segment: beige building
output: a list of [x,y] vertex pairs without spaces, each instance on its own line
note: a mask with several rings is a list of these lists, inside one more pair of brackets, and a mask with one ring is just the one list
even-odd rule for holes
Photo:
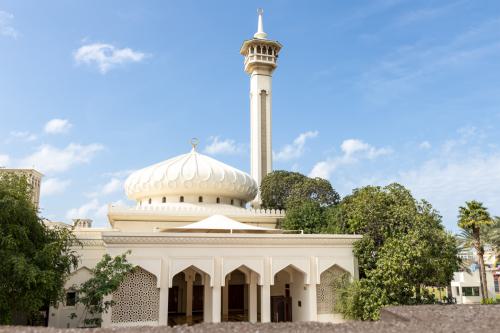
[[43,174],[34,169],[24,169],[4,168],[0,168],[0,175],[3,173],[12,173],[25,176],[28,182],[32,189],[32,201],[38,211],[40,199],[41,179],[42,181]]
[[[131,250],[128,260],[138,267],[107,300],[114,300],[116,305],[102,317],[102,327],[175,325],[184,323],[234,321],[266,322],[275,321],[337,321],[342,319],[334,310],[336,294],[332,285],[335,278],[344,273],[353,280],[358,276],[357,261],[353,254],[353,243],[362,236],[328,234],[306,235],[299,231],[287,232],[276,228],[285,216],[285,211],[248,208],[259,206],[258,188],[262,177],[271,171],[271,73],[277,65],[276,56],[281,46],[276,42],[267,40],[262,24],[262,12],[260,12],[258,30],[253,39],[244,42],[241,53],[245,55],[245,69],[251,76],[251,175],[198,152],[195,139],[191,151],[136,171],[125,181],[125,194],[136,203],[130,207],[110,205],[108,209],[109,227],[93,228],[91,221],[84,219],[75,220],[74,232],[83,245],[79,251],[82,263],[66,283],[67,298],[59,307],[50,309],[49,326],[62,327],[77,327],[83,325],[84,309],[75,302],[77,296],[73,288],[91,277],[91,270],[104,254],[118,255]],[[71,313],[76,313],[79,317],[71,318]]]

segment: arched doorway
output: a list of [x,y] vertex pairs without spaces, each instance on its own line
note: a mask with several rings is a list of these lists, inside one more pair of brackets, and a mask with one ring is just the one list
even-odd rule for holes
[[305,274],[291,264],[277,272],[274,276],[274,283],[271,287],[271,322],[286,322],[307,320],[305,306],[306,308],[305,280]]
[[208,300],[207,293],[210,286],[209,276],[202,271],[192,266],[176,274],[172,279],[172,284],[169,289],[168,306],[168,324],[171,326],[187,324],[193,324],[208,321],[208,315],[205,310],[210,311],[205,305]]
[[222,288],[222,317],[221,315],[222,321],[233,321],[238,322],[244,321],[257,322],[258,301],[258,293],[257,286],[258,274],[244,265],[240,267],[227,274],[225,278],[225,284]]

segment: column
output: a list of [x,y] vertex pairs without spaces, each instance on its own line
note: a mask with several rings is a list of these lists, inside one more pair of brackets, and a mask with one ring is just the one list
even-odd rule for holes
[[194,273],[188,272],[190,273],[185,273],[186,281],[186,317],[187,323],[192,323],[192,315],[193,295],[193,289]]
[[[103,312],[101,316],[102,322],[101,321],[101,326],[102,328],[106,328],[111,327],[112,309],[112,307],[109,307],[107,312]],[[112,300],[112,294],[110,294],[103,297],[103,302],[111,302]]]
[[214,273],[212,287],[211,304],[212,302],[211,310],[212,310],[211,314],[211,318],[213,323],[221,323],[221,293],[222,277],[223,279],[222,272],[222,257],[214,257],[213,261],[214,267]]
[[205,274],[204,279],[204,305],[203,312],[204,316],[203,321],[207,323],[211,322],[212,320],[212,289],[210,285],[210,276],[207,274]]
[[307,286],[307,296],[308,302],[307,306],[309,311],[309,321],[317,321],[317,299],[316,284],[312,283]]
[[261,286],[261,322],[266,323],[270,322],[271,317],[270,300],[270,283],[266,283]]
[[211,296],[212,304],[212,322],[215,323],[220,323],[221,319],[221,286],[214,283],[214,285],[212,288],[212,298]]
[[168,326],[168,306],[169,288],[169,284],[168,263],[162,259],[161,277],[160,275],[160,287],[159,310],[159,326]]
[[225,285],[222,289],[223,296],[222,307],[223,320],[226,321],[228,320],[228,302],[229,286],[229,282],[227,279]]
[[248,289],[249,301],[249,322],[254,323],[258,322],[257,321],[257,277],[256,273],[252,272],[250,272],[250,281]]

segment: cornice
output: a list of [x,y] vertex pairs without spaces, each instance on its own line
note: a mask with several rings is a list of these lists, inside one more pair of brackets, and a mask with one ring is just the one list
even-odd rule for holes
[[287,235],[277,234],[266,235],[244,234],[180,234],[176,233],[154,234],[134,234],[126,235],[122,233],[118,235],[106,234],[103,235],[103,241],[107,244],[114,244],[175,245],[181,244],[190,245],[215,245],[219,246],[250,245],[256,245],[258,246],[267,245],[275,247],[296,245],[313,247],[322,246],[351,246],[354,242],[362,237],[358,235]]

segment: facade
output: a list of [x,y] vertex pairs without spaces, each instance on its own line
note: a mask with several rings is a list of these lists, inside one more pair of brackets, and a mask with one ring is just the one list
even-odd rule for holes
[[[357,262],[353,254],[353,243],[361,237],[357,235],[306,235],[298,231],[286,232],[278,228],[280,220],[286,215],[284,211],[249,208],[250,205],[259,206],[258,186],[263,176],[271,171],[271,74],[276,66],[276,57],[281,47],[277,42],[267,40],[262,27],[262,12],[259,12],[259,29],[253,39],[245,42],[241,50],[245,57],[245,69],[251,76],[251,97],[251,110],[251,132],[252,176],[196,151],[197,140],[192,141],[192,151],[131,173],[125,184],[125,191],[128,197],[137,203],[131,207],[110,205],[108,210],[109,228],[94,228],[88,219],[75,220],[74,232],[84,246],[80,250],[81,264],[66,283],[67,298],[60,306],[50,309],[49,326],[62,327],[78,327],[83,325],[84,311],[75,301],[77,296],[73,288],[91,277],[91,270],[104,254],[118,255],[131,250],[128,260],[137,267],[108,299],[115,301],[116,305],[102,317],[102,327],[175,325],[184,323],[234,321],[266,322],[275,321],[336,321],[340,318],[333,312],[336,295],[332,285],[337,276],[347,274],[352,280],[358,277]],[[71,313],[76,313],[77,317],[72,319]]]
[[[477,304],[481,303],[480,282],[479,269],[471,272],[458,272],[454,273],[454,277],[451,282],[452,292],[452,297],[456,299],[456,304]],[[486,279],[488,291],[488,298],[496,298],[494,279],[491,269],[486,269]]]
[[32,202],[38,211],[40,198],[41,180],[43,176],[41,173],[34,169],[12,169],[4,168],[0,167],[0,177],[2,173],[12,173],[25,176],[29,184],[32,188]]

